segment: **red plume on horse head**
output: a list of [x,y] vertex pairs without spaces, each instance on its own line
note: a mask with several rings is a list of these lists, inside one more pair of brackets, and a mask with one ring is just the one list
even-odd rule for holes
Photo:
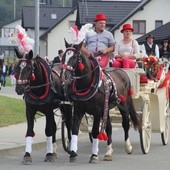
[[18,46],[20,52],[24,54],[28,54],[30,50],[33,50],[34,42],[34,40],[29,37],[28,36],[24,28],[19,25],[17,25],[15,29],[15,39],[16,43]]

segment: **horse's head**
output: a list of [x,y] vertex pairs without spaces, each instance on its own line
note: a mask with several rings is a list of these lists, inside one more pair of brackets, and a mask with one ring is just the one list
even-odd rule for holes
[[16,91],[18,95],[22,95],[24,92],[29,86],[30,80],[34,80],[35,79],[34,74],[33,63],[32,59],[33,57],[33,53],[32,49],[28,54],[25,54],[25,55],[19,52],[18,49],[15,49],[15,51],[16,55],[19,60],[17,64],[16,64],[14,76],[16,79],[16,86],[15,91]]
[[68,44],[66,40],[65,41],[66,50],[62,58],[62,78],[64,81],[68,81],[68,82],[72,81],[73,78],[74,80],[74,76],[80,76],[86,73],[88,68],[89,67],[86,67],[87,64],[86,59],[88,58],[81,53],[81,49],[83,42],[82,42],[79,44],[71,45],[73,44]]
[[74,91],[73,93],[79,92],[88,89],[92,81],[93,76],[92,65],[91,61],[90,61],[89,57],[85,56],[81,51],[81,49],[83,42],[74,45],[68,44],[66,40],[65,41],[66,51],[65,51],[63,56],[62,59],[62,65],[61,78],[64,83],[65,81],[65,90],[71,89]]

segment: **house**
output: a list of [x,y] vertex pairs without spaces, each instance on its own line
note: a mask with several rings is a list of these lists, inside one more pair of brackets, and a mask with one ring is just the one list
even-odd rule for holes
[[[63,49],[61,50],[65,50],[64,38],[68,39],[68,32],[69,28],[75,24],[76,13],[76,9],[74,8],[70,11],[64,15],[63,14],[63,18],[59,20],[56,24],[48,29],[45,33],[40,36],[40,51],[40,55],[47,55],[50,60],[54,60],[53,59],[57,54],[58,56],[58,50]],[[45,51],[41,50],[42,49],[47,50]]]
[[12,57],[14,57],[14,48],[16,45],[15,41],[12,41],[12,38],[14,34],[16,25],[21,25],[21,19],[17,20],[15,20],[2,26],[1,30],[0,45],[0,49],[1,53],[5,56]]
[[153,35],[155,40],[154,39],[155,43],[160,44],[161,44],[161,43],[164,39],[168,39],[170,42],[170,22],[167,23],[159,27],[154,30],[153,30],[142,36],[137,39],[137,42],[138,40],[139,44],[143,44],[145,41],[147,35],[149,34]]
[[107,23],[107,27],[113,34],[115,38],[116,42],[121,40],[122,36],[123,35],[119,32],[123,24],[128,23],[132,24],[134,28],[134,38],[136,39],[142,36],[160,26],[170,21],[170,15],[169,11],[170,1],[168,0],[143,0],[141,1],[97,1],[99,2],[93,1],[86,1],[86,6],[82,3],[84,2],[79,2],[78,7],[77,14],[77,18],[76,22],[79,26],[83,25],[88,22],[93,22],[94,15],[97,13],[105,13],[108,19]]
[[[170,1],[168,0],[151,0],[131,1],[91,0],[72,0],[72,7],[58,7],[49,5],[40,5],[40,46],[39,50],[40,56],[48,56],[51,61],[56,55],[59,49],[65,49],[64,38],[69,41],[69,35],[68,31],[70,27],[76,23],[79,28],[83,25],[87,23],[92,23],[94,16],[98,13],[105,13],[107,17],[107,29],[113,33],[116,43],[122,39],[122,35],[120,32],[122,25],[126,23],[131,23],[134,28],[134,38],[137,39],[154,30],[157,28],[167,24],[170,20],[170,15],[169,11]],[[28,7],[23,7],[22,26],[26,29],[29,36],[34,38],[34,27],[35,23],[34,18],[35,18],[34,11],[34,7],[30,7],[26,6]],[[164,9],[158,11],[159,8]],[[53,0],[48,1],[53,3]]]
[[[75,19],[76,24],[79,28],[83,25],[87,23],[92,23],[94,16],[98,13],[105,13],[107,17],[107,29],[113,33],[116,42],[120,41],[122,37],[120,30],[123,24],[127,23],[131,23],[134,28],[134,38],[136,39],[161,26],[169,22],[170,20],[170,15],[168,11],[169,10],[170,0],[153,0],[131,1],[111,1],[93,0],[79,1],[75,2],[75,7],[58,22],[52,27],[48,30],[40,37],[42,41],[46,42],[47,51],[47,55],[51,58],[51,57],[56,55],[57,51],[65,48],[63,39],[65,38],[69,41],[68,33],[69,27],[72,24],[68,24],[71,20],[73,24]],[[158,12],[158,8],[165,9]]]
[[[40,15],[39,24],[39,35],[40,37],[48,30],[54,27],[55,24],[56,26],[56,23],[60,23],[61,20],[64,20],[64,16],[68,14],[71,10],[73,8],[67,7],[60,7],[45,5],[40,5],[40,12],[39,17]],[[32,39],[33,38],[36,36],[34,35],[35,31],[35,7],[33,6],[25,6],[24,8],[23,6],[22,23],[22,27],[24,27],[27,31],[28,37],[29,35]],[[48,48],[48,41],[45,40],[47,39],[40,39],[39,46],[40,44],[39,51],[40,56],[50,56],[50,52]],[[57,40],[61,38],[55,35],[53,35],[52,44],[53,48],[53,52],[55,49],[55,56],[57,53],[57,43],[58,45]],[[64,26],[62,26],[61,30],[64,28],[66,27]],[[60,32],[60,37],[61,35],[61,31]],[[53,56],[50,57],[54,57],[54,54]],[[61,48],[60,46],[59,48]]]

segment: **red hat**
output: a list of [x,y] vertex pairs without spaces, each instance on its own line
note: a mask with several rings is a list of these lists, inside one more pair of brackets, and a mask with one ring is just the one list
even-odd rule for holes
[[106,21],[107,20],[106,16],[102,13],[98,14],[97,14],[94,19],[94,21],[105,20]]
[[132,26],[130,25],[132,24],[124,24],[122,29],[121,32],[121,33],[125,31],[126,30],[131,30],[133,33],[134,30]]

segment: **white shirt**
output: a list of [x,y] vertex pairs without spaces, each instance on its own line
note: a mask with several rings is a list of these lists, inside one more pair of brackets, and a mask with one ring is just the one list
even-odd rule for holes
[[[147,56],[146,49],[145,50],[145,45],[143,43],[141,46],[141,50],[144,56]],[[156,57],[160,58],[159,57],[160,55],[159,54],[159,48],[157,44],[155,46],[155,53]],[[149,44],[149,43],[148,44],[150,47],[151,49],[153,44]]]

